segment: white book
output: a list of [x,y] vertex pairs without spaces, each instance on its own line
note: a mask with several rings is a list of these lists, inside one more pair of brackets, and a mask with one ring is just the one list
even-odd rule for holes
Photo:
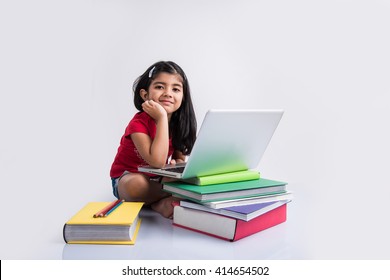
[[270,211],[291,201],[292,200],[285,200],[270,202],[265,202],[254,204],[238,206],[227,207],[227,208],[216,209],[196,203],[188,201],[182,200],[180,202],[180,206],[212,213],[234,218],[246,221],[248,221]]
[[218,209],[235,206],[246,205],[256,204],[266,202],[274,202],[284,200],[292,200],[293,196],[292,192],[288,192],[280,194],[268,195],[256,197],[242,198],[239,199],[225,200],[209,202],[202,203],[202,205],[209,207],[209,208]]

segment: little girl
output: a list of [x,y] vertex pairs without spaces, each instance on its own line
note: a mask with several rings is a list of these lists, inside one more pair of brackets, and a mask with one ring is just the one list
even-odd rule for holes
[[141,201],[165,217],[170,218],[173,212],[172,202],[175,198],[163,191],[161,181],[167,179],[157,176],[138,172],[138,167],[142,165],[149,165],[160,168],[168,163],[172,164],[183,162],[192,149],[196,138],[196,120],[191,98],[189,84],[184,72],[176,63],[169,61],[161,61],[152,65],[135,81],[133,86],[135,107],[140,111],[135,115],[126,128],[110,171],[110,176],[112,180],[113,192],[116,197],[128,201]]

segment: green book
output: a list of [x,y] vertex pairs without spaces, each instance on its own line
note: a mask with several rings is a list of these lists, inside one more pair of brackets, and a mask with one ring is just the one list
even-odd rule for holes
[[274,194],[286,192],[286,187],[287,183],[263,178],[258,178],[260,179],[253,180],[229,183],[209,185],[207,186],[198,186],[181,182],[168,182],[164,183],[163,188],[166,191],[179,196],[201,203],[222,200],[251,197]]
[[220,174],[205,176],[186,179],[182,180],[186,183],[203,186],[208,185],[227,183],[245,181],[259,179],[260,175],[258,171],[250,170],[243,170],[245,171],[240,171]]

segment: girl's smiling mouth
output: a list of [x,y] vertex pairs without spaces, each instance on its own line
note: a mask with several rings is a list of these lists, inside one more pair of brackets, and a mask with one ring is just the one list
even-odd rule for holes
[[173,104],[173,101],[167,100],[160,100],[159,102],[163,104],[168,104],[169,105]]

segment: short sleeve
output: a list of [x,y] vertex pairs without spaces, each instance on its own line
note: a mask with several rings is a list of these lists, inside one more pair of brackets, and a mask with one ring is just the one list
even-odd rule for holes
[[143,112],[138,112],[133,118],[126,129],[124,137],[128,137],[134,133],[143,133],[148,135],[154,138],[155,130],[155,125],[153,121],[149,115],[147,113]]

